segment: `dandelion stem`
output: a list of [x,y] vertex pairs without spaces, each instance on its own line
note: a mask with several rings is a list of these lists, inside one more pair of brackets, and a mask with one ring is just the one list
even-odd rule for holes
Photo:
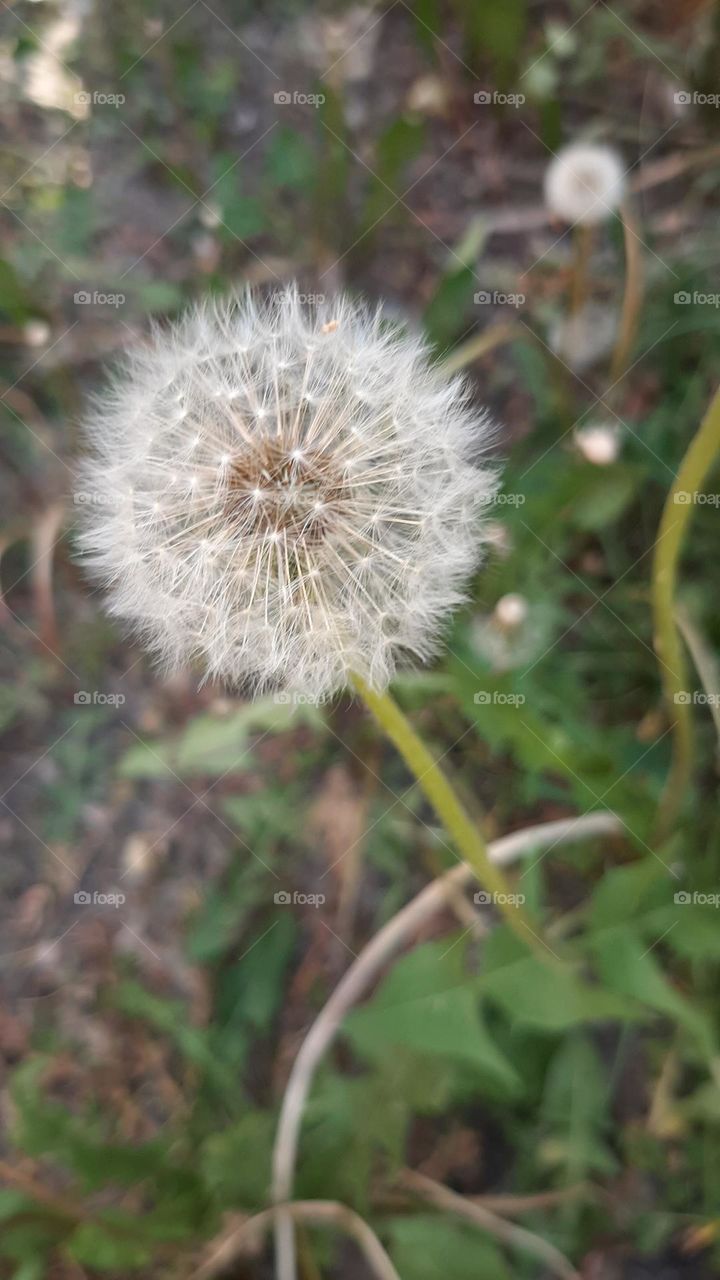
[[612,359],[611,370],[611,380],[614,385],[621,380],[627,368],[635,339],[643,295],[643,279],[640,243],[629,206],[626,202],[621,209],[625,251],[625,286],[618,337]]
[[524,335],[517,325],[510,322],[494,324],[459,346],[447,357],[442,361],[441,367],[443,374],[448,375],[455,374],[503,343],[508,342]]
[[573,237],[573,257],[572,274],[570,286],[570,312],[574,315],[582,309],[588,299],[589,291],[589,269],[595,237],[593,226],[580,223],[574,228]]
[[481,886],[496,897],[497,904],[510,927],[530,949],[547,959],[554,954],[531,925],[525,913],[515,902],[515,898],[504,875],[488,858],[487,846],[475,823],[471,819],[441,768],[390,695],[373,691],[359,675],[353,674],[352,683],[379,724],[398,751],[421,787],[464,860],[472,867]]
[[664,507],[655,548],[652,584],[655,644],[669,714],[674,727],[672,764],[660,805],[658,829],[661,838],[672,828],[691,778],[693,755],[691,706],[686,698],[683,650],[674,612],[678,562],[695,495],[701,490],[706,476],[720,449],[720,389],[715,395],[684,457]]

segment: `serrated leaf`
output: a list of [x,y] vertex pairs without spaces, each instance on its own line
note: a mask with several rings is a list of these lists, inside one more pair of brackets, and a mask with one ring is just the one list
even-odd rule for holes
[[369,1003],[352,1013],[345,1023],[345,1028],[357,1051],[371,1058],[394,1044],[419,1052],[463,1061],[483,1071],[496,1083],[511,1091],[519,1088],[519,1078],[514,1068],[496,1045],[480,1016],[476,995],[460,964],[462,950],[446,940],[417,948],[398,962]]
[[702,1011],[693,1005],[687,995],[675,990],[664,976],[656,958],[644,941],[635,937],[626,929],[619,929],[608,935],[596,936],[590,940],[602,980],[608,988],[638,1001],[650,1008],[672,1019],[695,1035],[705,1052],[712,1059],[717,1053],[717,1040],[710,1021]]

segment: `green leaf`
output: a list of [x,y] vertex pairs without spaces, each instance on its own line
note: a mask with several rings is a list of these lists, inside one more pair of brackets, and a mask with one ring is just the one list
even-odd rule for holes
[[221,975],[218,985],[218,1018],[222,1024],[251,1028],[256,1032],[266,1032],[282,1000],[284,978],[294,949],[297,932],[293,916],[289,913],[277,915],[271,927],[254,943],[243,957]]
[[415,949],[398,962],[370,1002],[350,1015],[344,1026],[358,1052],[370,1058],[394,1045],[401,1045],[417,1052],[450,1058],[467,1063],[484,1072],[494,1083],[512,1091],[519,1087],[519,1078],[514,1068],[494,1042],[480,1016],[477,999],[469,980],[462,970],[462,949],[446,939],[439,943],[430,943]]
[[567,1038],[553,1057],[547,1073],[541,1115],[542,1127],[544,1135],[537,1150],[540,1162],[563,1170],[563,1183],[574,1184],[593,1174],[611,1175],[617,1168],[617,1162],[608,1145],[612,1119],[609,1113],[606,1072],[590,1042],[582,1034]]
[[584,981],[566,965],[547,963],[519,951],[520,946],[504,927],[496,930],[489,938],[485,950],[483,972],[476,982],[476,987],[492,1003],[500,1006],[514,1022],[553,1034],[587,1022],[598,1021],[640,1019],[643,1015],[642,1009],[615,993]]
[[225,1206],[258,1209],[266,1200],[271,1178],[271,1154],[276,1122],[275,1116],[268,1111],[254,1110],[221,1131],[210,1135],[203,1145],[200,1160],[201,1175],[209,1191]]
[[411,1280],[480,1280],[511,1280],[511,1273],[497,1245],[476,1228],[435,1215],[414,1214],[408,1217],[390,1219],[384,1225],[389,1237],[389,1251],[399,1275]]
[[21,1192],[12,1188],[0,1188],[0,1222],[5,1222],[15,1216],[36,1208],[35,1203]]
[[686,995],[675,990],[664,976],[656,958],[643,941],[635,937],[626,929],[617,929],[608,934],[591,938],[591,945],[603,982],[614,991],[633,998],[659,1013],[671,1018],[696,1036],[705,1053],[712,1058],[718,1053],[716,1036],[707,1016],[693,1005]]
[[265,160],[265,164],[268,176],[275,186],[301,189],[310,185],[315,174],[316,158],[313,149],[300,132],[288,127],[282,127],[274,130],[269,142]]
[[126,980],[114,987],[111,997],[113,1004],[129,1017],[134,1017],[147,1022],[173,1042],[184,1057],[202,1070],[219,1089],[232,1095],[237,1083],[233,1072],[226,1064],[218,1060],[211,1038],[204,1030],[188,1024],[186,1007],[179,1001],[169,1000],[158,997],[147,991],[137,982]]
[[249,738],[252,732],[279,733],[306,723],[318,727],[323,724],[322,711],[311,705],[280,702],[270,697],[248,703],[226,716],[204,713],[192,719],[183,733],[170,739],[137,744],[128,751],[121,761],[120,771],[123,776],[134,778],[157,778],[179,776],[215,776],[241,768],[250,751]]
[[22,324],[32,316],[33,310],[28,301],[25,286],[12,265],[6,259],[0,259],[0,311],[6,314],[14,323]]
[[618,521],[633,499],[639,484],[638,470],[628,465],[617,464],[612,466],[600,467],[589,465],[575,468],[573,497],[567,508],[568,518],[582,530],[598,530]]
[[138,1269],[151,1261],[152,1251],[148,1246],[134,1238],[130,1230],[126,1236],[111,1234],[99,1224],[86,1222],[78,1227],[67,1242],[65,1248],[70,1257],[80,1264],[86,1265],[95,1270]]
[[447,272],[441,279],[425,311],[423,325],[430,341],[441,350],[448,349],[465,326],[467,314],[472,303],[474,294],[478,287],[476,274],[472,266],[462,266]]

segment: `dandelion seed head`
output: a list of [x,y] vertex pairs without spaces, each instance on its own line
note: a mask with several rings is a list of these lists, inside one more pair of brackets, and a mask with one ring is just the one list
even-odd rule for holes
[[[484,460],[493,435],[487,417],[473,406],[463,379],[449,379],[430,365],[425,343],[362,304],[341,296],[309,311],[292,287],[262,302],[250,295],[200,305],[171,329],[155,331],[151,345],[131,355],[86,427],[91,453],[82,468],[82,488],[99,496],[83,508],[82,550],[90,572],[106,589],[110,611],[137,633],[169,671],[197,663],[207,676],[236,687],[279,688],[325,696],[342,688],[354,670],[376,689],[385,687],[399,666],[434,655],[450,610],[459,605],[484,543],[482,517],[496,489],[496,471]],[[169,388],[181,380],[184,414]],[[120,486],[130,500],[112,501]]]
[[612,147],[589,143],[575,143],[562,148],[547,167],[544,185],[546,203],[553,213],[567,223],[593,225],[606,220],[620,205],[624,192],[624,172],[622,159]]

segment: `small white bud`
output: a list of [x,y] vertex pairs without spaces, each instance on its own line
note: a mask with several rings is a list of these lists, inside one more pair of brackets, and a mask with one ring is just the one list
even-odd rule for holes
[[574,433],[575,444],[585,460],[596,466],[608,466],[615,462],[619,456],[620,446],[619,434],[616,428],[608,423],[577,429]]
[[509,593],[500,598],[496,604],[493,615],[494,620],[502,629],[513,630],[518,628],[525,622],[528,615],[528,604],[526,598],[517,593]]

